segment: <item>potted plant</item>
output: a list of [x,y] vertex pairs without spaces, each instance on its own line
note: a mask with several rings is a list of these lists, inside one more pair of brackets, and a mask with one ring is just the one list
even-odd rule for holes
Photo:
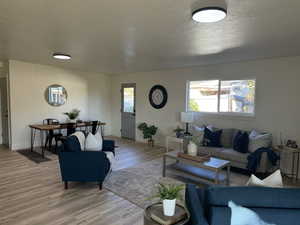
[[153,198],[159,198],[163,203],[163,211],[165,216],[173,216],[175,213],[176,200],[178,199],[182,199],[182,196],[180,192],[184,189],[184,185],[168,184],[167,185],[159,183],[157,189],[157,194],[154,195]]
[[76,109],[74,109],[70,112],[66,112],[62,114],[67,115],[69,120],[67,120],[71,123],[75,123],[77,118],[78,118],[79,114],[80,114],[80,110]]
[[177,138],[178,138],[182,137],[184,129],[183,129],[178,126],[176,127],[178,128],[174,129],[174,133],[175,132]]
[[154,125],[148,126],[147,123],[143,122],[145,123],[141,123],[138,127],[138,129],[142,131],[143,133],[143,137],[144,139],[148,139],[148,145],[149,143],[152,147],[154,146],[154,142],[153,137],[156,133],[158,128],[155,126]]

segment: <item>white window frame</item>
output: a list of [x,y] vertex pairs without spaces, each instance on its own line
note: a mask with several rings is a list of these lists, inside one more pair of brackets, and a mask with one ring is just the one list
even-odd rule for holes
[[[256,79],[254,78],[245,78],[241,79],[219,79],[193,80],[188,80],[186,84],[186,112],[199,113],[197,114],[208,115],[223,115],[228,116],[247,117],[255,117],[256,107],[256,94],[257,90]],[[220,97],[221,81],[231,81],[234,80],[254,80],[255,82],[254,104],[254,106],[253,113],[249,113],[231,112],[220,112]],[[219,81],[218,96],[218,103],[217,108],[218,112],[203,112],[193,111],[189,110],[189,100],[190,86],[190,82],[197,81],[211,81],[213,80],[217,80]]]

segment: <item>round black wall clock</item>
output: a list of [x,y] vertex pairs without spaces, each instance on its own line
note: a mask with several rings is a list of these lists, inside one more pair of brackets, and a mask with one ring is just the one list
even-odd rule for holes
[[152,87],[149,93],[149,101],[151,105],[151,106],[157,109],[163,108],[166,105],[168,98],[167,90],[162,86],[160,85],[156,85]]

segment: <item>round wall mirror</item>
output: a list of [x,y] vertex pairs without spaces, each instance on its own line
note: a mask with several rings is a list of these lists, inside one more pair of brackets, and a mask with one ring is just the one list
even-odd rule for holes
[[45,92],[45,98],[49,105],[54,106],[60,106],[65,104],[67,100],[67,96],[68,97],[66,89],[63,86],[55,84],[53,85],[48,86]]

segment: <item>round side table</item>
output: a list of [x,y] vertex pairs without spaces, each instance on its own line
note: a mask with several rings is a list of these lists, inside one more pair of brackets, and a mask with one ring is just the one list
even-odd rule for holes
[[[167,217],[163,215],[163,207],[162,203],[155,203],[151,205],[150,205],[145,209],[144,216],[144,225],[161,225],[165,224],[176,225],[185,225],[189,220],[190,216],[188,210],[183,206],[177,203],[176,206],[175,211],[175,215],[171,217]],[[163,220],[176,221],[177,221],[179,222],[172,223],[160,223],[151,218],[152,213],[153,213],[158,217]],[[178,216],[179,217],[182,217],[182,213],[179,212],[185,211],[185,214],[183,218],[179,221],[178,221]]]

